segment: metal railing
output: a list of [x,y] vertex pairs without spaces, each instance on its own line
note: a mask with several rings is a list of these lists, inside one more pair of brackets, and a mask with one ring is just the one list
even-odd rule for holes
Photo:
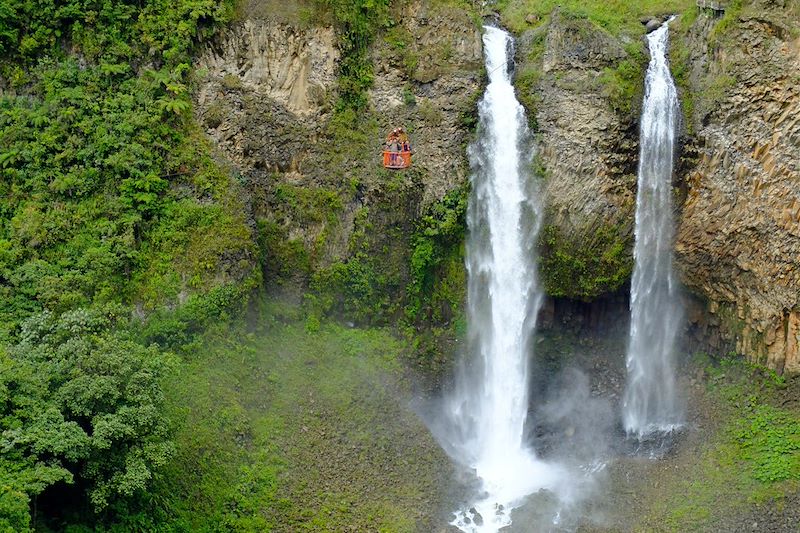
[[389,151],[383,151],[383,163],[385,168],[392,169],[401,169],[408,168],[411,164],[411,151],[401,151],[397,152]]
[[703,9],[708,9],[717,12],[724,12],[727,6],[728,1],[712,0],[696,0],[696,4],[698,8]]

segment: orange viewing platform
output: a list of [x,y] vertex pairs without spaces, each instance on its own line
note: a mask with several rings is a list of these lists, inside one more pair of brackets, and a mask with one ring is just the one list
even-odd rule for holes
[[386,169],[404,169],[411,166],[411,151],[402,151],[398,152],[388,151],[384,150],[383,153],[383,164]]

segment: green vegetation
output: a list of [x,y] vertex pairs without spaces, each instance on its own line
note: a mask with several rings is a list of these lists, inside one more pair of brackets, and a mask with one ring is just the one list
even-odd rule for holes
[[427,213],[421,217],[411,238],[410,281],[407,290],[409,301],[405,314],[413,321],[420,319],[437,322],[450,319],[462,306],[465,299],[465,274],[463,266],[464,256],[463,246],[466,226],[466,212],[469,193],[469,187],[466,182],[461,188],[451,191],[439,202],[433,204]]
[[690,60],[690,49],[686,41],[686,37],[698,14],[698,10],[689,10],[671,24],[676,36],[670,41],[670,53],[669,57],[670,69],[679,92],[681,107],[687,134],[691,135],[694,130],[694,119],[695,95],[690,84],[691,67]]
[[541,96],[537,86],[543,75],[541,68],[545,46],[546,32],[538,31],[531,41],[527,56],[520,69],[516,73],[514,83],[518,100],[526,108],[529,126],[534,132],[538,127],[536,120],[537,111],[541,102]]
[[[420,522],[417,509],[436,504],[429,500],[435,494],[444,458],[416,417],[397,400],[407,394],[402,377],[402,357],[410,349],[384,329],[351,329],[323,322],[312,333],[305,330],[301,309],[272,304],[261,319],[259,331],[247,332],[216,328],[185,350],[188,363],[169,381],[169,417],[177,422],[175,441],[178,454],[156,486],[159,497],[149,515],[159,515],[181,531],[310,531],[375,530],[396,532],[428,530],[434,526]],[[407,466],[413,456],[414,469]]]
[[[384,324],[392,312],[391,305],[395,292],[390,290],[394,280],[391,272],[380,268],[378,261],[368,253],[368,248],[356,233],[356,238],[359,242],[354,252],[344,261],[337,262],[327,268],[322,269],[315,274],[311,286],[311,292],[306,297],[312,317],[312,324],[317,324],[321,314],[331,314],[354,321],[359,324]],[[370,227],[366,221],[362,227],[362,231]]]
[[541,262],[541,270],[546,292],[551,296],[568,298],[588,301],[600,295],[618,290],[629,278],[633,267],[630,250],[632,246],[632,235],[621,227],[605,225],[595,228],[587,239],[579,240],[562,236],[554,225],[548,225],[542,230],[540,238]]
[[374,76],[372,63],[369,53],[369,47],[375,36],[380,30],[391,26],[388,0],[318,0],[321,6],[329,12],[336,24],[341,56],[338,84],[339,96],[339,108],[364,109],[367,105],[366,91],[372,84]]
[[[316,1],[316,16],[335,25],[342,55],[354,58],[342,63],[339,74],[340,94],[324,131],[326,142],[338,149],[326,155],[323,183],[279,186],[277,181],[268,183],[267,208],[257,214],[259,248],[266,281],[307,291],[303,296],[308,331],[315,331],[327,316],[362,325],[397,323],[413,337],[417,326],[426,333],[436,328],[436,338],[453,334],[453,319],[460,314],[464,298],[463,235],[465,201],[458,207],[451,197],[466,194],[461,190],[430,207],[419,221],[413,213],[421,201],[425,169],[416,166],[402,173],[385,171],[374,157],[387,128],[387,118],[367,106],[366,93],[372,82],[372,62],[366,50],[378,35],[387,42],[391,59],[411,77],[415,69],[412,34],[402,23],[402,9],[388,9],[385,2],[336,3]],[[420,121],[433,126],[441,122],[441,111],[433,108],[427,99],[417,100],[409,82],[403,95],[407,108],[400,119],[411,134]],[[476,125],[475,101],[480,95],[479,91],[459,105],[459,118],[467,129]],[[419,348],[420,362],[441,356],[434,338]],[[410,242],[426,231],[432,256],[426,257]],[[444,2],[427,5],[432,10],[470,7],[468,2]],[[354,228],[347,243],[338,241],[352,219]],[[436,57],[452,55],[452,46],[442,45]],[[460,214],[450,215],[448,211],[459,208]],[[361,63],[363,68],[344,68]],[[329,201],[318,196],[322,191]]]
[[574,1],[508,0],[501,3],[503,20],[513,31],[518,32],[535,29],[528,47],[528,54],[515,82],[521,101],[527,108],[532,122],[538,105],[536,86],[543,74],[541,70],[546,33],[544,29],[554,9],[558,9],[561,18],[568,26],[567,35],[573,32],[584,34],[597,31],[597,40],[610,37],[619,42],[625,52],[624,57],[613,65],[604,68],[596,82],[612,108],[621,115],[633,118],[633,113],[642,100],[643,80],[648,60],[645,45],[642,39],[644,27],[641,23],[641,18],[672,13],[697,13],[692,0],[665,1],[661,0],[630,2]]
[[[471,95],[463,100],[459,114],[459,121],[462,127],[470,133],[474,133],[477,127],[479,116],[477,107],[479,101],[482,96],[483,92],[480,88]],[[466,152],[467,139],[471,139],[471,136],[465,136],[462,147]]]
[[683,12],[689,9],[694,9],[695,4],[694,0],[638,0],[634,2],[621,0],[501,0],[500,3],[503,22],[514,32],[521,32],[532,27],[525,19],[532,15],[533,24],[537,25],[546,21],[554,9],[558,8],[565,17],[587,19],[614,36],[637,37],[643,33],[643,27],[640,22],[641,17]]
[[711,376],[715,392],[737,407],[737,417],[732,420],[726,434],[730,443],[736,447],[736,453],[749,468],[745,471],[748,476],[768,486],[773,483],[788,480],[800,481],[800,414],[775,405],[771,403],[787,386],[785,378],[766,368],[744,362],[738,358],[725,358],[717,366],[709,367],[708,371]]
[[742,13],[744,1],[742,0],[730,0],[727,4],[724,15],[722,17],[714,26],[709,36],[709,41],[713,44],[718,41],[731,29]]
[[464,183],[460,188],[452,190],[440,201],[432,205],[426,213],[417,221],[409,245],[411,250],[409,280],[405,290],[404,320],[407,324],[406,330],[415,348],[416,365],[421,368],[430,376],[439,376],[452,365],[453,342],[460,338],[464,339],[466,326],[464,305],[466,300],[467,285],[464,248],[467,204],[469,196],[469,183]]
[[[353,230],[348,243],[346,258],[316,271],[312,278],[309,294],[305,295],[312,328],[323,315],[332,315],[361,324],[383,324],[394,314],[403,265],[392,254],[400,254],[402,258],[404,237],[399,229],[391,230],[392,236],[377,235],[370,208],[362,207],[356,213]],[[399,190],[395,202],[388,201],[375,207],[378,215],[391,217],[403,202],[403,198],[408,191]],[[390,250],[386,239],[395,238]]]
[[600,78],[603,89],[603,93],[616,111],[622,114],[630,114],[635,106],[642,100],[643,92],[643,81],[648,59],[643,48],[640,43],[634,42],[625,46],[626,58],[622,60],[613,68],[609,67],[605,68]]
[[[4,87],[0,104],[0,360],[0,466],[0,529],[60,528],[61,521],[103,525],[120,520],[145,520],[137,511],[146,490],[175,452],[163,412],[162,381],[176,368],[177,358],[162,350],[188,342],[212,323],[237,310],[260,279],[252,270],[254,248],[236,182],[210,158],[210,148],[190,120],[189,75],[192,47],[232,16],[232,1],[201,0],[121,2],[31,0],[24,2],[0,1],[0,82]],[[38,512],[35,524],[28,513],[31,503]],[[147,314],[145,321],[130,321],[134,314]]]
[[[163,400],[160,382],[174,363],[172,357],[159,351],[155,346],[143,347],[128,336],[124,327],[118,327],[120,308],[111,308],[105,313],[81,309],[65,313],[58,318],[46,312],[23,323],[18,343],[5,358],[0,383],[5,414],[0,422],[3,432],[3,453],[0,459],[14,474],[7,481],[20,494],[36,494],[55,481],[63,480],[83,487],[95,511],[101,511],[121,496],[132,496],[146,487],[157,468],[163,466],[172,455],[173,447],[167,436],[167,425],[161,409]],[[15,521],[24,525],[24,518],[18,517]]]
[[[205,145],[182,117],[189,106],[187,83],[188,52],[194,37],[206,34],[208,25],[226,19],[228,8],[209,2],[149,3],[141,8],[109,3],[99,12],[78,2],[57,9],[46,2],[30,2],[15,11],[15,17],[4,21],[7,35],[15,35],[17,52],[2,63],[2,70],[15,88],[0,100],[0,171],[3,177],[0,234],[0,320],[7,337],[21,318],[45,308],[57,313],[95,303],[142,300],[151,308],[164,300],[165,289],[172,297],[189,286],[195,289],[218,273],[218,259],[222,252],[247,253],[250,238],[228,176],[216,168]],[[85,65],[63,52],[58,37],[66,38],[81,52]],[[146,56],[155,67],[133,69]],[[46,56],[33,66],[34,55]],[[129,43],[141,43],[142,50]]]
[[449,365],[451,355],[448,348],[456,336],[463,335],[463,305],[466,295],[466,278],[463,246],[468,185],[463,186],[447,194],[442,200],[431,205],[416,221],[408,217],[407,210],[419,202],[418,169],[412,169],[403,174],[386,172],[386,179],[391,180],[375,204],[357,209],[345,259],[312,270],[308,292],[304,297],[308,331],[316,331],[327,315],[357,324],[368,325],[394,324],[405,332],[410,343],[414,346],[415,364],[436,375]]
[[734,434],[741,450],[742,457],[751,464],[753,478],[763,482],[775,482],[790,479],[800,480],[800,418],[785,410],[758,403],[755,397],[751,397],[747,404],[745,417],[737,423]]
[[[420,509],[436,509],[445,457],[403,403],[410,397],[405,374],[410,363],[433,375],[447,366],[447,343],[464,334],[464,238],[468,185],[456,188],[418,214],[427,177],[422,166],[400,173],[385,172],[373,158],[387,119],[369,108],[367,94],[375,76],[368,47],[381,32],[403,60],[409,79],[418,67],[411,34],[392,19],[398,15],[388,0],[263,2],[283,20],[335,24],[341,56],[338,91],[322,141],[338,147],[327,162],[322,185],[267,179],[264,210],[251,223],[239,183],[211,157],[211,149],[191,115],[191,51],[234,16],[233,0],[66,0],[0,0],[0,361],[0,531],[339,531],[343,530],[416,531],[434,529],[420,518]],[[549,294],[585,300],[619,288],[630,275],[629,237],[620,227],[602,227],[579,249],[566,248],[552,225],[543,231],[543,273]],[[794,483],[798,477],[798,420],[794,413],[750,397],[720,450],[748,466],[746,488]],[[615,36],[639,36],[638,15],[656,8],[655,0],[637,4],[561,1],[564,16],[584,19]],[[602,73],[608,99],[623,113],[640,83],[641,45],[634,41],[620,66]],[[282,284],[308,291],[300,307],[277,305],[258,310],[250,298],[266,279],[270,290]],[[519,32],[529,12],[543,19],[556,2],[511,1],[504,2],[504,16]],[[428,126],[442,121],[441,111],[415,96],[410,84],[403,95],[406,107]],[[517,78],[530,107],[540,71],[526,67]],[[474,129],[476,92],[457,104],[462,127]],[[432,9],[475,9],[467,0],[436,0],[425,4]],[[436,60],[446,64],[456,49],[446,42],[433,51]],[[333,241],[352,215],[354,229],[347,244]],[[701,493],[689,511],[700,520],[709,515]],[[208,112],[207,123],[220,125],[227,110],[222,104]],[[229,74],[221,83],[229,90],[242,89],[240,78]],[[539,33],[531,55],[538,60],[544,49],[544,33]],[[333,324],[330,316],[354,322],[351,328]],[[708,90],[725,90],[726,78]],[[677,9],[688,2],[658,3]]]
[[[269,281],[306,281],[317,264],[325,246],[329,232],[338,225],[338,217],[343,207],[340,192],[322,187],[310,188],[278,182],[276,178],[270,201],[271,209],[258,222],[258,238],[265,278]],[[290,238],[288,231],[292,224],[304,229],[305,235],[316,235],[309,244],[300,238]]]
[[800,489],[800,413],[795,406],[789,409],[780,405],[782,397],[796,394],[796,383],[792,391],[787,390],[787,381],[773,372],[744,362],[739,358],[727,358],[715,363],[704,357],[698,362],[706,368],[708,395],[717,407],[720,426],[712,441],[703,443],[702,449],[691,461],[687,473],[671,478],[659,493],[671,495],[654,505],[651,516],[643,522],[643,531],[658,525],[657,530],[682,531],[717,530],[729,517],[747,506],[767,502],[780,506],[784,496]]
[[[690,50],[687,40],[690,30],[698,15],[698,10],[690,10],[672,24],[675,35],[671,42],[670,57],[670,67],[680,93],[681,105],[688,135],[692,135],[696,121],[702,120],[703,116],[714,110],[727,91],[737,84],[737,79],[727,72],[723,62],[722,69],[714,74],[704,73],[702,78],[694,81],[690,80]],[[713,26],[708,38],[708,44],[711,48],[719,46],[726,39],[730,39],[733,23],[738,20],[744,9],[742,1],[729,2],[723,17]]]
[[[413,184],[399,182],[395,191],[390,185],[387,196],[374,207],[358,209],[348,247],[347,259],[318,270],[313,274],[309,294],[305,295],[309,310],[315,322],[323,315],[332,315],[362,324],[381,324],[392,321],[431,325],[448,322],[460,313],[465,296],[465,276],[463,262],[463,246],[468,186],[453,190],[440,201],[432,204],[420,218],[402,227],[387,224],[388,220],[407,220],[405,210],[409,204],[416,203],[419,190]],[[403,177],[392,173],[397,180]]]

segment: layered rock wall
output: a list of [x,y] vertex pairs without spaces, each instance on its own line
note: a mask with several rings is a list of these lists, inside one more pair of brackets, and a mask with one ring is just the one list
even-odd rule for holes
[[688,193],[678,224],[676,248],[677,262],[685,285],[706,300],[705,313],[693,315],[703,334],[726,342],[753,361],[790,374],[800,372],[800,180],[800,46],[798,13],[777,2],[763,2],[747,7],[722,34],[714,34],[715,22],[701,14],[693,29],[701,34],[688,35],[693,46],[691,85],[700,103],[694,116],[696,164],[685,176]]
[[[468,173],[465,150],[482,84],[480,29],[471,13],[424,1],[393,8],[397,24],[371,46],[375,73],[366,118],[350,146],[332,146],[339,54],[334,27],[252,16],[229,29],[197,62],[203,76],[197,93],[198,115],[222,155],[240,171],[252,197],[254,217],[269,219],[284,240],[303,244],[318,265],[346,259],[353,251],[353,231],[367,234],[371,253],[394,268],[407,259],[410,232],[425,208],[465,182]],[[690,313],[693,331],[713,350],[733,349],[780,371],[800,372],[800,77],[800,15],[795,4],[777,0],[752,2],[726,19],[701,12],[689,30],[673,32],[674,47],[688,49],[681,95],[689,115],[675,183],[680,185],[676,256],[684,285],[697,297]],[[534,164],[542,175],[547,212],[542,238],[542,272],[550,295],[588,301],[622,289],[630,273],[638,142],[637,109],[619,110],[608,93],[607,74],[631,57],[632,43],[610,35],[587,20],[562,16],[556,10],[545,23],[520,36],[517,58],[518,89],[535,126],[538,151]],[[379,157],[384,132],[400,123],[410,130],[416,151],[413,172],[394,174],[382,170]],[[297,203],[313,211],[320,199],[335,205],[334,218],[298,212]]]
[[547,177],[544,190],[552,222],[566,233],[589,236],[597,221],[625,224],[629,235],[635,199],[635,159],[638,143],[631,130],[631,122],[613,110],[601,89],[599,80],[604,68],[612,66],[627,55],[620,43],[586,21],[564,19],[555,13],[547,27],[542,68],[542,81],[536,86],[542,101],[536,110],[539,137],[539,156]]
[[[322,11],[302,20],[297,16],[304,6],[287,10],[282,17],[271,16],[274,0],[250,0],[242,20],[232,26],[197,59],[198,82],[195,106],[199,119],[223,159],[234,165],[249,193],[253,216],[259,224],[268,257],[268,278],[278,270],[288,276],[299,274],[298,282],[307,283],[315,272],[358,255],[383,267],[380,278],[401,294],[408,277],[410,242],[417,220],[436,202],[465,183],[468,175],[466,145],[471,138],[475,105],[483,84],[481,32],[473,13],[431,1],[418,1],[391,7],[394,25],[381,31],[369,48],[374,75],[367,108],[355,111],[338,107],[339,68],[342,60],[333,14]],[[412,169],[400,173],[382,168],[382,145],[388,130],[403,125],[410,134],[414,152]]]
[[[684,126],[675,179],[677,203],[676,262],[689,294],[691,328],[701,347],[716,352],[732,350],[779,371],[800,373],[800,65],[800,10],[796,3],[769,0],[750,2],[723,17],[705,10],[687,14],[695,22],[682,30],[680,20],[672,25],[676,72],[683,68],[681,94],[688,121]],[[545,176],[544,188],[548,210],[542,245],[542,273],[552,296],[591,300],[618,288],[630,272],[620,267],[630,261],[638,152],[638,117],[615,110],[603,84],[603,74],[623,62],[631,49],[587,20],[561,17],[556,10],[546,24],[522,36],[521,73],[532,61],[536,70],[535,83],[518,87],[530,93],[527,103],[538,127],[538,166]],[[621,252],[612,268],[603,262],[613,248]]]
[[[558,297],[589,300],[620,288],[630,274],[635,198],[638,125],[634,114],[615,109],[604,89],[603,73],[629,56],[620,41],[587,20],[562,16],[557,9],[545,24],[523,35],[520,40],[518,88],[536,124],[537,152],[536,167],[542,176],[546,217],[540,245],[542,256],[542,272],[548,294]],[[533,83],[525,83],[526,78],[533,78]]]

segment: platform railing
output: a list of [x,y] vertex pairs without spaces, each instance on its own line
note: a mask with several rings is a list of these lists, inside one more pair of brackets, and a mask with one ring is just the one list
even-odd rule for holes
[[408,168],[411,164],[411,151],[402,151],[398,152],[390,151],[383,151],[383,164],[385,168],[392,169],[401,169]]
[[728,1],[712,0],[696,0],[696,4],[698,8],[711,10],[717,12],[724,12],[727,6]]

